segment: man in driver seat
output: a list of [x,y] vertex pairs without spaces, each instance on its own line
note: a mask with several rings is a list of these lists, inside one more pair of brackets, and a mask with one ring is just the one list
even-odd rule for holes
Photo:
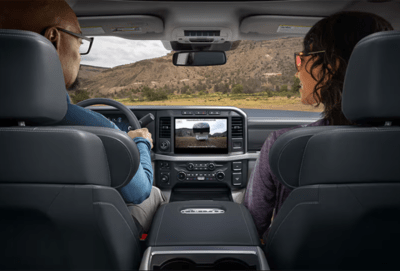
[[[32,31],[41,34],[51,41],[58,53],[63,71],[66,89],[71,90],[77,89],[78,81],[78,75],[81,57],[79,51],[83,36],[76,16],[72,9],[64,0],[28,1],[0,1],[0,29],[12,29]],[[136,143],[140,153],[140,164],[137,172],[128,185],[121,189],[121,193],[126,202],[130,202],[128,208],[136,223],[140,223],[145,233],[149,230],[153,216],[159,206],[165,202],[165,198],[157,187],[152,186],[153,180],[153,172],[150,155],[150,149],[153,147],[151,134],[144,128],[127,133]],[[103,115],[70,103],[68,93],[65,94],[68,102],[68,110],[63,120],[56,125],[75,125],[94,126],[114,128],[118,129],[115,124],[105,118]]]

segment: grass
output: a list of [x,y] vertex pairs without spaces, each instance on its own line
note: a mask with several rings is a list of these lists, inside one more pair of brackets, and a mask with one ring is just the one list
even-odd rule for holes
[[242,108],[261,109],[284,110],[300,111],[321,112],[323,109],[321,105],[318,109],[312,106],[302,104],[299,97],[293,97],[289,98],[285,97],[268,97],[265,95],[256,96],[252,95],[235,96],[219,95],[196,96],[188,97],[180,97],[184,95],[171,95],[168,100],[160,101],[137,101],[133,102],[129,99],[115,99],[118,101],[126,105],[132,106],[139,105],[148,105],[171,106],[230,106]]

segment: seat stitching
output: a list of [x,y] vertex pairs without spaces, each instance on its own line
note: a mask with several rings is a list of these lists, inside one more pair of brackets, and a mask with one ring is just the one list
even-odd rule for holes
[[284,223],[285,221],[289,216],[298,206],[303,205],[310,205],[319,204],[319,201],[312,201],[314,202],[309,202],[299,203],[295,205],[292,209],[285,217],[278,227],[278,229],[277,229],[272,237],[271,241],[269,243],[268,247],[270,247],[275,237],[279,231],[279,230]]
[[[284,179],[281,174],[281,171],[279,166],[279,162],[284,151],[287,147],[288,145],[292,143],[292,141],[305,136],[313,136],[313,134],[308,134],[306,135],[301,135],[296,137],[292,139],[283,146],[281,151],[280,152],[278,159],[278,171],[281,178],[284,183],[285,184],[290,187],[292,188],[296,188],[298,186],[293,186],[287,183]],[[304,156],[304,154],[305,150],[303,153],[303,158]],[[301,174],[301,170],[300,168],[300,172]],[[299,182],[300,184],[300,179]],[[307,143],[308,145],[308,142]],[[300,177],[300,174],[299,175]]]
[[[131,154],[127,146],[120,140],[110,136],[106,135],[100,135],[102,136],[116,140],[121,143],[124,148],[124,151],[128,154],[129,162],[129,172],[125,178],[122,184],[118,186],[114,187],[117,188],[119,188],[121,186],[127,181],[128,181],[128,177],[131,173],[133,170],[132,163],[133,165],[133,159]],[[110,178],[111,180],[111,176],[110,174]],[[104,143],[103,146],[104,148]],[[107,156],[108,158],[108,155]]]
[[364,210],[364,207],[361,203],[356,195],[355,195],[353,190],[347,185],[344,186],[349,189],[350,192],[360,205]]
[[51,207],[55,201],[64,189],[65,187],[65,185],[62,185],[61,189],[59,191],[55,197],[54,197],[49,206],[46,212],[47,213],[50,211]]
[[[136,239],[129,225],[119,210],[112,204],[105,202],[93,202],[93,205],[103,205],[112,206],[118,213],[121,217],[123,221],[124,221],[130,232],[133,238],[136,240]],[[137,246],[139,250],[140,249],[137,243],[136,241],[136,246]]]
[[244,207],[243,206],[239,204],[239,208],[241,211],[242,217],[245,223],[246,227],[247,230],[251,240],[252,243],[253,241],[253,240],[252,236],[250,232],[250,230],[248,226],[247,221],[244,216],[243,209]]

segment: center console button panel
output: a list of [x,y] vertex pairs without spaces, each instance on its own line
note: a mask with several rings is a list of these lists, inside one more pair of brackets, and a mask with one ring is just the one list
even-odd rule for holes
[[196,187],[196,185],[203,185],[224,184],[228,187],[236,189],[245,187],[247,179],[243,176],[247,176],[247,165],[246,160],[242,160],[238,161],[229,162],[213,161],[156,161],[156,176],[158,176],[155,181],[158,187],[168,189],[173,189],[175,185],[180,184],[190,185],[191,186]]
[[176,107],[156,111],[156,127],[154,131],[155,139],[154,149],[155,185],[163,189],[170,190],[181,187],[198,189],[202,187],[213,188],[222,186],[228,189],[237,189],[246,187],[247,177],[247,159],[242,157],[247,153],[247,114],[238,108],[230,107],[210,107],[187,106],[183,107]]

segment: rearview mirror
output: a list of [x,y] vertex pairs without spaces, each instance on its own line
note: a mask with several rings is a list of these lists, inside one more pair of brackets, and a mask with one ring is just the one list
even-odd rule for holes
[[205,66],[222,65],[226,63],[226,57],[225,52],[221,51],[202,51],[200,52],[178,52],[173,55],[173,64],[176,66]]

